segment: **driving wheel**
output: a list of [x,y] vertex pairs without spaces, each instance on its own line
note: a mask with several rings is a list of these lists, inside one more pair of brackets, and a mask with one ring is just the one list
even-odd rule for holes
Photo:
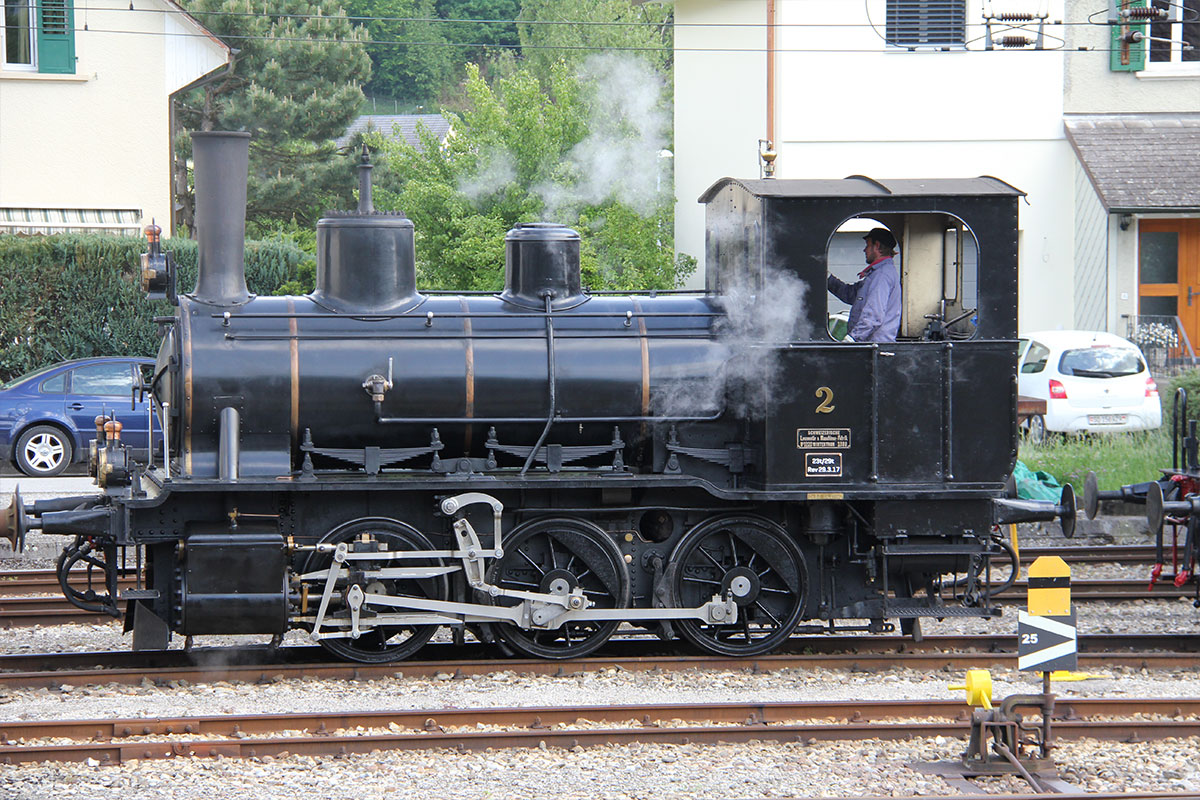
[[[420,578],[383,579],[353,577],[363,572],[386,567],[440,566],[442,561],[432,558],[414,559],[365,559],[345,562],[351,577],[337,579],[322,629],[349,627],[351,615],[346,600],[354,587],[371,593],[445,600],[449,594],[446,575]],[[360,615],[360,627],[372,627],[357,639],[347,638],[321,639],[321,645],[341,658],[366,663],[383,663],[407,658],[425,645],[438,629],[437,624],[371,626],[372,617],[377,614],[404,613],[403,609],[364,606]],[[423,534],[405,523],[383,518],[365,518],[337,527],[320,541],[332,544],[348,543],[350,552],[388,553],[433,550],[433,546]],[[332,558],[328,553],[313,552],[302,570],[306,573],[323,569],[330,565]],[[309,584],[309,608],[313,611],[319,604],[326,582],[322,579]]]
[[[564,595],[579,587],[594,609],[627,608],[630,594],[629,576],[621,552],[610,535],[587,521],[569,518],[549,518],[530,522],[515,529],[503,543],[504,554],[488,571],[488,582],[501,588]],[[496,625],[499,634],[510,647],[526,656],[551,659],[564,659],[584,656],[594,651],[608,639],[620,624],[619,620],[569,622],[550,630],[524,629],[508,622]],[[495,602],[515,606],[521,600],[501,597]]]
[[683,637],[702,650],[713,654],[731,656],[749,656],[767,653],[786,641],[801,618],[806,602],[807,569],[802,554],[784,528],[757,516],[718,517],[702,523],[687,533],[676,547],[670,561],[673,571],[672,587],[677,607],[695,608],[707,602],[715,595],[731,597],[738,606],[738,620],[732,624],[709,624],[696,619],[680,620],[674,624]]

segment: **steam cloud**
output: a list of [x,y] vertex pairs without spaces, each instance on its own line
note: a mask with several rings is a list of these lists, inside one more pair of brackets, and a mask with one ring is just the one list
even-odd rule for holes
[[663,81],[656,71],[639,59],[599,53],[588,58],[581,67],[579,77],[591,92],[589,134],[568,153],[559,168],[566,181],[541,183],[533,189],[544,201],[546,219],[572,218],[583,206],[598,205],[609,200],[618,200],[644,215],[651,214],[661,201],[659,185],[660,153],[666,145],[670,121],[662,105]]
[[461,179],[457,187],[474,205],[495,195],[517,179],[517,170],[513,156],[505,149],[497,147],[480,153],[475,173],[468,178]]
[[[728,411],[743,419],[763,419],[772,407],[791,399],[794,388],[782,384],[778,346],[792,341],[809,339],[811,333],[804,311],[807,286],[793,274],[768,266],[778,262],[772,242],[766,242],[763,269],[743,271],[739,279],[722,287],[721,294],[714,299],[724,316],[715,321],[713,330],[721,347],[712,357],[723,359],[723,365],[710,368],[704,380],[664,379],[662,394],[657,398],[656,411],[665,416],[708,416],[720,409],[723,401]],[[743,236],[747,233],[739,226],[709,231],[713,236]]]

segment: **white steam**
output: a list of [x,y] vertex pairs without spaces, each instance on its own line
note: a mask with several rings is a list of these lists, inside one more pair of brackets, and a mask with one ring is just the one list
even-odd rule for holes
[[[721,287],[721,293],[712,299],[723,315],[714,322],[713,332],[719,345],[709,355],[723,363],[692,365],[688,378],[667,376],[655,405],[656,414],[677,417],[702,417],[712,415],[723,406],[734,416],[743,419],[763,419],[772,408],[792,400],[795,388],[783,382],[779,352],[791,342],[809,340],[811,333],[805,309],[807,285],[791,272],[765,265],[780,263],[767,242],[765,256],[760,263],[752,246],[748,248],[753,258],[750,268],[737,271],[737,276]],[[723,226],[721,233],[739,236],[754,235],[739,226]]]
[[784,386],[778,348],[798,339],[807,339],[809,334],[804,307],[807,285],[792,274],[765,266],[760,274],[749,276],[723,288],[723,294],[716,299],[726,313],[714,326],[719,341],[729,347],[730,355],[724,378],[730,410],[739,418],[759,419],[765,416],[770,408],[789,401],[794,387]]
[[518,177],[515,161],[511,153],[500,147],[494,147],[479,154],[474,173],[470,176],[460,179],[457,188],[476,205],[502,191]]
[[561,177],[560,181],[542,183],[532,188],[545,202],[544,217],[548,219],[573,218],[581,208],[616,200],[644,215],[652,213],[662,200],[660,172],[663,166],[660,154],[666,146],[670,120],[663,106],[664,82],[656,71],[639,59],[608,54],[590,56],[581,66],[579,77],[589,95],[589,133],[565,157],[557,172]]

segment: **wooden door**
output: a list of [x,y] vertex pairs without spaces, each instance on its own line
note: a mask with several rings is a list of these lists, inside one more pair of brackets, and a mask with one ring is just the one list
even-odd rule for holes
[[1141,220],[1139,225],[1139,316],[1178,316],[1189,341],[1195,348],[1200,341],[1200,219]]

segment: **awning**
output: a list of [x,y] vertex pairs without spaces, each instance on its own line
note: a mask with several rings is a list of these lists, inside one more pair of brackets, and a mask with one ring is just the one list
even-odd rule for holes
[[1064,120],[1068,138],[1105,208],[1111,213],[1200,212],[1200,114],[1161,114],[1142,114],[1067,115]]
[[142,232],[141,224],[142,212],[137,209],[60,209],[0,207],[0,234],[41,234],[98,232],[122,235],[140,236]]

